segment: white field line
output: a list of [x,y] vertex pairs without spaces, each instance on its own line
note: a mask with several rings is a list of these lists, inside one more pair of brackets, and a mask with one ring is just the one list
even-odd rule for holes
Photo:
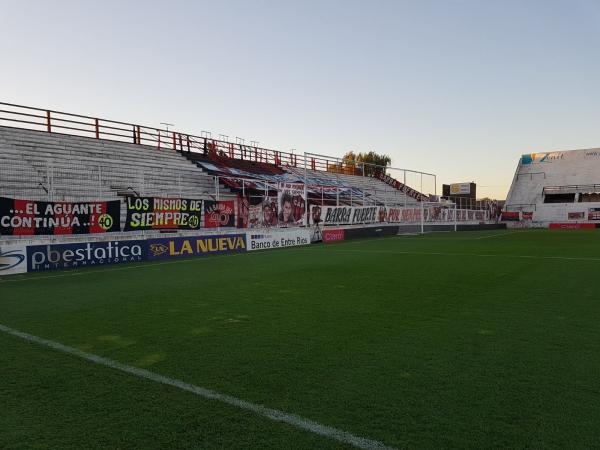
[[490,235],[482,236],[474,238],[475,240],[484,239],[505,236],[520,233],[524,233],[528,231],[521,230],[517,230],[519,231],[514,231],[502,233],[498,233]]
[[557,260],[578,261],[590,261],[595,262],[600,261],[600,258],[578,257],[548,256],[532,255],[488,254],[458,253],[430,252],[408,251],[380,250],[338,249],[330,249],[329,251],[346,253],[361,253],[384,254],[414,255],[437,256],[484,257],[512,258],[527,259]]
[[257,415],[323,436],[358,448],[372,450],[394,450],[394,448],[377,441],[361,437],[339,429],[327,426],[303,417],[270,408],[209,389],[191,384],[139,368],[123,364],[113,360],[89,353],[49,340],[10,328],[0,323],[0,331],[12,336],[67,354],[144,379],[170,386],[192,393],[203,398],[217,401],[244,410],[252,412]]

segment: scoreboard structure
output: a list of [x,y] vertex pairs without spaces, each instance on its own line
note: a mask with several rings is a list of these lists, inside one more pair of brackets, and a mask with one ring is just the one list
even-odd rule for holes
[[442,197],[456,204],[458,209],[475,209],[476,205],[476,183],[472,182],[466,182],[462,183],[442,184]]

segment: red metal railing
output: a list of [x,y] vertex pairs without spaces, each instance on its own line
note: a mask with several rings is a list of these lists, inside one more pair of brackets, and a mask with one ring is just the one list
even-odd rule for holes
[[[0,102],[0,125],[43,131],[118,141],[170,149],[180,151],[199,152],[207,154],[213,153],[233,158],[269,163],[283,166],[304,167],[304,159],[302,155],[225,141],[164,129],[58,111]],[[315,157],[307,161],[307,167],[319,170],[326,170],[329,164],[326,160],[318,161]]]

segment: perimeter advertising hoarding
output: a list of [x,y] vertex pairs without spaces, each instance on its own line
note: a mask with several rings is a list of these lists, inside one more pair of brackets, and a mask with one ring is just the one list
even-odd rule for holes
[[345,230],[343,229],[325,229],[322,233],[322,241],[325,243],[337,242],[346,240],[345,239]]
[[72,268],[91,267],[141,261],[146,260],[146,240],[125,240],[123,241],[106,241],[60,244],[32,245],[27,246],[27,271],[31,272]]
[[206,256],[215,254],[238,253],[247,251],[246,234],[228,234],[224,235],[212,235],[188,237],[182,237],[151,239],[147,240],[147,246],[148,252],[146,257],[150,260],[197,256]]
[[251,232],[247,232],[248,251],[282,248],[305,245],[311,244],[311,230],[304,228],[301,229],[266,230]]
[[345,228],[345,240],[373,237],[392,236],[398,234],[399,227],[391,225],[384,225],[380,226],[375,226],[360,228]]
[[594,229],[596,228],[596,224],[590,223],[550,223],[549,226],[550,229]]
[[26,247],[24,244],[18,244],[14,245],[4,245],[0,246],[0,275],[9,275],[23,273],[27,272]]

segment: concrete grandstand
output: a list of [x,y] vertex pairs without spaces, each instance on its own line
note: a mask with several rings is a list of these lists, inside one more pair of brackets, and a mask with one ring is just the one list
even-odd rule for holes
[[520,158],[506,202],[503,218],[510,224],[521,226],[551,226],[569,227],[592,226],[600,220],[600,149],[576,150],[526,154]]

